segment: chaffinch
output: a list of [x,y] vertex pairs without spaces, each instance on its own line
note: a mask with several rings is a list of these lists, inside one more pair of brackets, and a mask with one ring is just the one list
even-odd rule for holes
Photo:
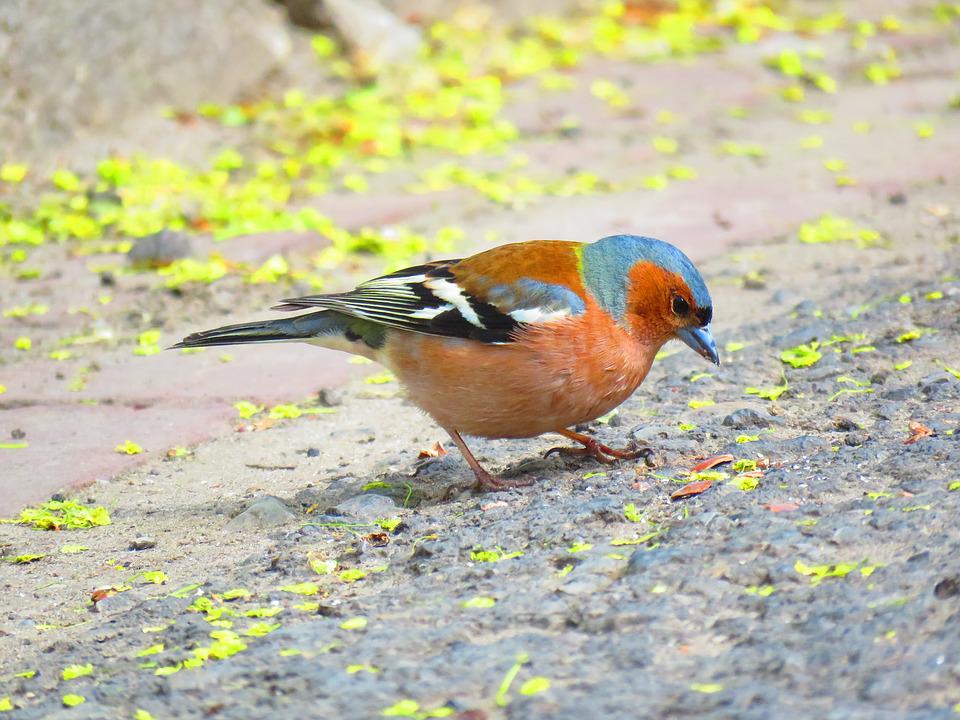
[[569,428],[606,414],[626,400],[644,380],[659,349],[670,339],[679,339],[705,358],[719,365],[717,349],[709,329],[713,306],[707,287],[693,263],[672,244],[646,237],[616,234],[589,244],[563,241],[532,241],[500,246],[464,259],[431,262],[370,280],[349,292],[287,299],[273,309],[288,311],[321,309],[298,317],[232,325],[190,335],[173,347],[195,347],[297,340],[364,356],[389,368],[408,392],[410,399],[447,431],[471,467],[481,488],[494,491],[522,483],[496,478],[483,469],[464,442],[462,434],[491,438],[527,438],[554,431],[584,446],[562,452],[591,455],[602,462],[639,457],[644,451],[613,449]]

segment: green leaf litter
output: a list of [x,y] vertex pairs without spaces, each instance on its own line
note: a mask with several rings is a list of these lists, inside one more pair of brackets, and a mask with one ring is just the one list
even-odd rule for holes
[[35,507],[29,507],[22,510],[19,517],[14,519],[3,519],[1,522],[29,525],[42,530],[85,529],[112,524],[109,513],[104,507],[89,507],[73,501],[67,500],[62,501],[52,500]]

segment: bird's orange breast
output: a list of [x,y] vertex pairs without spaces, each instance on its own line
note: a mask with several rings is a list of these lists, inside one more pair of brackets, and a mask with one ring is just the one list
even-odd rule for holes
[[552,323],[526,329],[515,342],[500,345],[484,344],[476,341],[391,331],[379,359],[390,368],[407,388],[410,399],[446,428],[477,436],[496,438],[531,437],[591,420],[612,410],[630,396],[646,376],[658,348],[639,344],[590,299],[585,313]]

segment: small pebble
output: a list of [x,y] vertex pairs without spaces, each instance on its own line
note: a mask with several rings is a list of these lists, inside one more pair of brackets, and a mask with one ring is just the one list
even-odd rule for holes
[[157,544],[156,540],[154,538],[147,536],[142,536],[136,538],[129,543],[129,549],[135,551],[145,550],[155,548]]
[[771,423],[769,416],[764,415],[752,408],[741,408],[730,413],[723,419],[722,424],[727,427],[731,427],[735,429],[760,428],[770,427]]
[[163,230],[159,232],[138,238],[127,254],[130,262],[137,267],[161,267],[169,264],[178,259],[189,257],[192,253],[192,247],[190,239],[187,235],[169,230]]
[[336,512],[343,516],[352,517],[364,521],[370,521],[391,516],[397,509],[396,503],[389,497],[382,495],[369,493],[350,498],[338,504],[335,508]]
[[267,529],[282,525],[296,519],[296,515],[278,498],[271,496],[263,496],[252,502],[248,508],[229,521],[224,528],[227,531],[231,531],[247,529]]
[[960,595],[960,576],[951,576],[942,579],[934,586],[934,596],[938,599],[944,600]]
[[326,407],[332,407],[341,405],[343,402],[343,392],[340,390],[332,388],[323,388],[317,392],[317,401],[319,405]]
[[863,445],[869,438],[866,433],[859,431],[853,431],[855,432],[850,432],[845,436],[844,441],[847,446],[856,447]]
[[834,426],[838,431],[849,432],[859,429],[859,425],[853,420],[848,417],[842,416],[837,416],[833,422]]

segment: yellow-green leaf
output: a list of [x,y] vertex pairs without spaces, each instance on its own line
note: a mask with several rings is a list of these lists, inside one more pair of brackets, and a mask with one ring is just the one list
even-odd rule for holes
[[491,597],[477,596],[463,602],[462,605],[465,608],[485,609],[495,606],[496,600]]
[[419,703],[409,699],[405,699],[399,701],[393,705],[383,709],[381,715],[388,717],[412,717],[416,715],[420,708]]
[[693,691],[706,694],[712,694],[720,692],[724,689],[724,685],[717,683],[692,683],[689,688]]
[[115,451],[120,454],[135,455],[143,452],[143,448],[136,443],[130,440],[126,440],[125,442],[116,446]]
[[72,680],[75,678],[82,677],[93,674],[93,666],[90,662],[85,665],[67,665],[59,675],[65,680]]
[[319,587],[316,583],[310,582],[302,582],[281,587],[280,590],[286,592],[302,595],[316,595],[319,591]]
[[520,690],[521,695],[529,696],[541,693],[549,689],[551,685],[550,679],[542,676],[536,676],[529,679],[522,684]]
[[9,163],[5,163],[0,166],[0,181],[12,184],[18,184],[24,180],[28,171],[28,166],[24,164]]

